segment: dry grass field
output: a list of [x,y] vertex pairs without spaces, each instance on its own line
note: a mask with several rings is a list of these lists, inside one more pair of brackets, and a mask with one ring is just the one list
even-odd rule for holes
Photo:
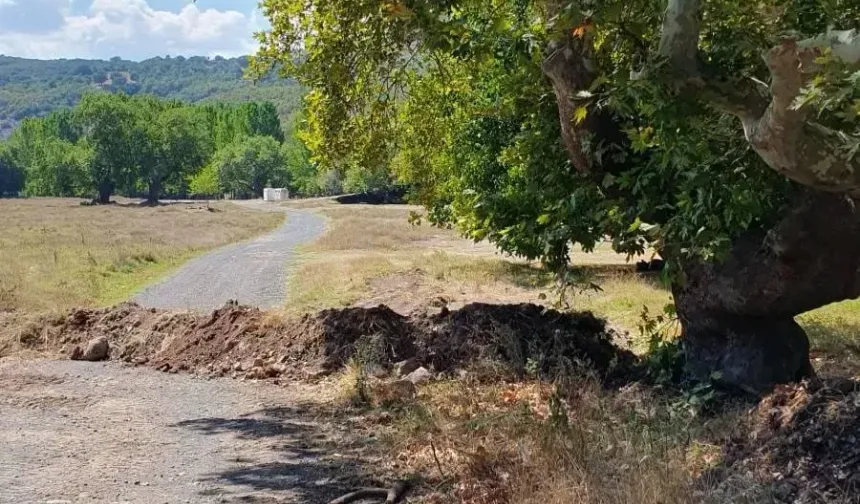
[[[407,312],[443,298],[451,308],[470,302],[525,302],[544,303],[543,298],[553,286],[553,276],[535,264],[503,255],[488,243],[473,243],[459,237],[455,231],[436,228],[427,224],[415,225],[409,223],[410,212],[421,212],[421,207],[405,205],[372,206],[368,205],[338,205],[330,200],[293,201],[285,205],[321,213],[327,217],[329,228],[325,236],[304,248],[300,264],[295,268],[287,310],[294,312],[351,305],[367,306],[384,303],[401,312]],[[669,299],[668,293],[655,282],[638,279],[625,257],[612,252],[606,244],[592,254],[576,253],[573,258],[575,264],[587,266],[587,273],[599,278],[603,292],[573,293],[569,300],[575,309],[592,310],[634,327],[643,303],[659,310]]]
[[125,300],[142,286],[165,274],[192,256],[222,245],[248,238],[274,228],[284,220],[281,214],[256,212],[227,203],[212,204],[212,212],[203,204],[173,204],[154,207],[139,206],[132,202],[106,206],[81,206],[77,199],[0,199],[0,311],[17,310],[36,312],[59,310],[82,306],[105,305]]

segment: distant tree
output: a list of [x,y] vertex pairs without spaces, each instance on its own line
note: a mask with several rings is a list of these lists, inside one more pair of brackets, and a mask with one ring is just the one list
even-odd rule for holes
[[192,195],[203,196],[209,197],[218,195],[222,192],[218,169],[215,164],[210,164],[191,177],[189,183],[189,190]]
[[79,148],[72,142],[78,135],[70,113],[65,111],[55,113],[43,119],[26,119],[4,145],[6,164],[19,174],[19,181],[23,184],[26,177],[26,194],[44,196],[69,196],[78,195],[86,184],[84,175],[88,156],[84,148]]
[[320,172],[317,177],[317,183],[321,195],[332,195],[341,194],[343,191],[343,185],[341,173],[334,169],[330,169],[325,171]]
[[165,183],[182,181],[191,173],[199,169],[209,159],[212,150],[210,137],[205,128],[204,114],[199,109],[182,105],[178,103],[164,103],[152,97],[143,97],[132,101],[137,105],[135,122],[132,134],[132,152],[137,164],[137,178],[147,187],[147,203],[157,203]]
[[214,145],[217,150],[249,136],[269,136],[280,142],[284,141],[284,136],[277,110],[274,105],[267,103],[254,103],[232,104],[220,103],[206,106],[207,115]]
[[274,138],[267,136],[256,136],[246,138],[221,149],[216,155],[214,163],[217,168],[221,185],[226,190],[238,197],[254,196],[258,197],[262,196],[263,189],[270,179],[272,175],[284,166],[284,162],[279,143]]
[[132,151],[132,133],[135,121],[135,111],[127,96],[117,94],[91,93],[84,96],[75,111],[81,124],[87,141],[92,148],[92,157],[87,170],[87,181],[90,188],[95,191],[99,203],[108,203],[117,185],[125,182],[134,176],[136,164]]
[[346,192],[365,192],[373,190],[382,189],[391,186],[393,181],[387,165],[381,165],[373,169],[369,169],[358,166],[352,166],[345,171],[343,183],[343,190]]
[[307,195],[316,195],[320,193],[320,189],[317,178],[317,172],[316,168],[310,159],[310,154],[308,150],[301,141],[294,137],[289,137],[282,146],[282,150],[285,163],[284,168],[288,173],[288,186],[292,193]]
[[46,137],[40,144],[39,155],[35,157],[28,168],[25,189],[25,193],[29,196],[55,196],[64,197],[81,196],[87,192],[86,175],[92,152],[84,142],[77,145],[65,140],[54,137]]

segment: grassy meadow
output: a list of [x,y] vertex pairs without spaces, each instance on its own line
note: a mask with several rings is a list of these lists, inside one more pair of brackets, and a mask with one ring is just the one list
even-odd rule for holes
[[97,206],[81,206],[78,199],[0,199],[0,311],[15,310],[33,312],[65,310],[73,307],[107,305],[126,300],[143,286],[166,274],[191,257],[222,245],[248,238],[277,227],[283,220],[282,214],[256,212],[229,203],[201,204],[173,204],[157,206],[140,206],[130,201],[115,205]]

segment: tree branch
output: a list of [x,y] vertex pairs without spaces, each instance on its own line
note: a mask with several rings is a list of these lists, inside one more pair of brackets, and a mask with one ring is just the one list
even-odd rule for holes
[[698,76],[697,55],[698,49],[700,0],[669,0],[663,22],[659,50],[659,54],[668,60],[674,73],[682,75],[691,76]]
[[856,30],[835,31],[800,42],[789,40],[765,52],[764,59],[771,75],[770,100],[765,100],[754,85],[742,86],[703,77],[697,55],[700,30],[699,22],[700,0],[668,0],[658,54],[668,62],[669,70],[662,74],[680,92],[694,95],[715,107],[739,117],[742,121],[747,139],[753,148],[772,169],[801,184],[821,190],[848,194],[860,198],[860,160],[844,157],[838,153],[836,134],[808,122],[809,109],[796,106],[796,101],[811,74],[818,70],[814,59],[826,50],[849,65],[860,65],[860,35]]
[[577,118],[577,106],[574,100],[576,92],[588,89],[595,79],[591,61],[586,52],[586,48],[590,41],[569,38],[565,43],[557,43],[549,48],[548,55],[542,63],[542,70],[552,83],[558,106],[562,132],[562,138],[571,163],[580,173],[589,173],[592,164],[583,147],[583,134],[588,130],[583,123],[587,118]]
[[699,0],[668,0],[666,12],[664,16],[658,53],[668,63],[668,70],[660,76],[665,79],[679,91],[686,94],[694,95],[718,109],[742,118],[761,116],[767,104],[756,87],[749,83],[743,86],[710,78],[704,75],[698,57],[698,45],[700,33],[699,13],[701,5]]
[[860,160],[840,155],[836,133],[809,121],[810,107],[798,107],[796,101],[806,83],[818,69],[814,59],[825,49],[830,49],[833,55],[851,65],[860,64],[860,38],[856,31],[836,32],[799,42],[788,40],[766,52],[763,56],[771,75],[771,102],[762,116],[754,119],[745,117],[743,124],[746,136],[752,147],[770,167],[801,184],[828,192],[844,193],[856,198],[860,196]]
[[394,504],[401,501],[410,487],[409,483],[405,481],[397,481],[390,489],[372,488],[366,488],[355,491],[340,497],[330,502],[329,504],[348,504],[359,500],[376,499],[385,499],[384,504]]

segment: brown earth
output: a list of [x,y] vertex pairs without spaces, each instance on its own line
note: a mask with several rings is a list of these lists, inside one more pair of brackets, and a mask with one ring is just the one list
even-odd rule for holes
[[731,470],[750,473],[763,482],[772,484],[774,501],[781,503],[815,504],[860,503],[860,381],[833,378],[825,380],[782,386],[761,401],[748,415],[748,434],[728,444],[725,449],[727,465]]
[[612,344],[613,333],[606,328],[605,322],[589,313],[561,313],[534,305],[501,305],[471,304],[453,312],[443,308],[406,317],[386,307],[332,309],[287,320],[256,309],[229,304],[207,316],[143,308],[135,304],[122,304],[112,308],[73,310],[67,317],[41,320],[41,325],[0,354],[23,349],[44,351],[69,355],[95,337],[108,337],[111,347],[111,358],[170,372],[186,371],[212,376],[228,376],[261,379],[317,377],[339,370],[352,358],[389,368],[396,362],[412,358],[436,372],[454,372],[479,362],[494,361],[515,374],[540,371],[546,375],[570,371],[574,368],[596,372],[600,378],[623,379],[637,375],[636,357]]

